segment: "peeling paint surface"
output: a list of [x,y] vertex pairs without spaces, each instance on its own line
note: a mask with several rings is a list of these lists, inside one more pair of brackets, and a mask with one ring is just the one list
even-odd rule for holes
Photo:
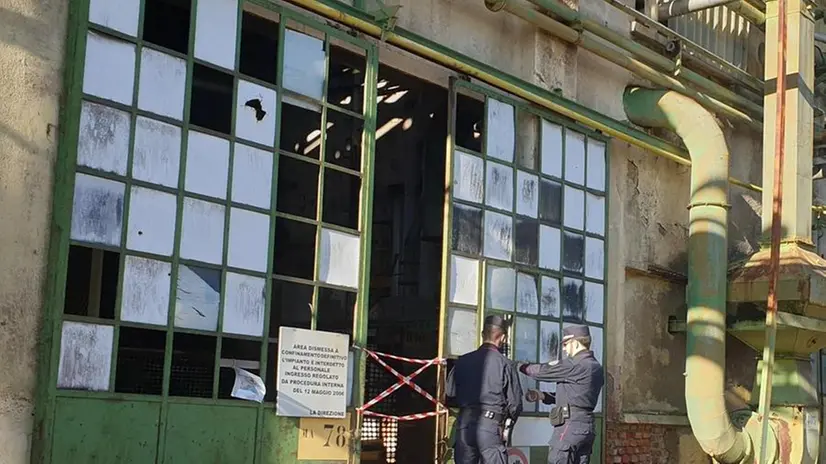
[[234,69],[235,61],[237,31],[238,25],[238,0],[200,0],[197,4],[195,33],[194,56],[199,59],[215,64],[228,69]]
[[121,241],[125,185],[121,183],[84,174],[77,174],[75,181],[71,233],[71,239],[79,241],[114,246],[120,246]]
[[538,176],[521,171],[517,171],[517,178],[516,213],[522,215],[537,219],[539,200],[539,181]]
[[125,259],[121,308],[121,320],[133,322],[166,326],[168,318],[168,311],[172,269],[170,263],[128,255]]
[[57,384],[57,388],[64,389],[103,391],[108,390],[109,384],[114,327],[110,326],[65,321],[62,326],[61,345]]
[[267,209],[271,208],[271,197],[273,162],[273,155],[268,152],[242,144],[236,142],[234,153],[232,188],[231,197],[233,202],[241,203]]
[[496,158],[510,163],[514,161],[515,141],[515,111],[513,106],[494,99],[487,98],[487,111],[485,128],[486,136],[486,156]]
[[232,273],[227,273],[226,282],[222,332],[242,335],[259,336],[263,335],[263,327],[265,304],[265,280],[261,278]]
[[487,172],[485,180],[485,201],[488,206],[502,210],[511,211],[513,207],[513,199],[514,187],[513,170],[511,167],[492,162],[487,162],[486,165]]
[[288,29],[285,33],[284,40],[284,67],[283,84],[285,88],[321,101],[323,95],[325,68],[326,60],[323,41],[308,35]]
[[489,258],[510,261],[513,248],[513,230],[512,217],[491,211],[485,211],[484,255]]
[[448,335],[446,344],[449,355],[454,355],[459,356],[474,350],[477,348],[477,315],[475,310],[454,307],[450,307],[448,311],[447,331]]
[[135,68],[136,50],[134,45],[117,39],[109,38],[90,31],[87,36],[83,91],[88,94],[127,105],[132,104]]
[[606,178],[605,143],[589,138],[587,148],[587,187],[601,192],[605,190]]
[[121,175],[126,175],[128,161],[130,134],[130,115],[126,112],[102,105],[84,101],[81,109],[77,159],[78,165]]
[[560,178],[562,177],[562,161],[563,139],[561,126],[542,120],[541,125],[541,171],[543,174]]
[[221,280],[221,272],[213,269],[207,269],[184,265],[180,265],[178,273],[175,320],[175,326],[179,327],[211,331],[217,330],[220,298]]
[[585,241],[585,276],[591,278],[603,280],[604,275],[605,258],[604,247],[604,242],[599,239],[587,237]]
[[172,125],[140,116],[136,119],[135,138],[135,144],[133,152],[132,171],[132,178],[176,189],[178,185],[180,166],[181,138],[181,128]]
[[177,196],[170,194],[141,187],[133,186],[131,190],[127,236],[127,247],[131,250],[141,251],[166,256],[171,256],[174,244],[177,204]]
[[604,317],[604,285],[592,282],[585,282],[584,293],[584,302],[586,314],[585,315],[586,321],[594,323],[602,324]]
[[322,228],[319,251],[320,255],[319,278],[322,282],[357,289],[359,274],[358,269],[360,261],[360,241],[358,236]]
[[564,206],[563,213],[564,217],[563,222],[564,226],[579,230],[584,230],[584,218],[585,202],[584,191],[572,187],[564,186]]
[[143,48],[141,52],[141,65],[139,81],[138,107],[143,110],[178,120],[183,120],[185,88],[186,84],[186,61],[182,59],[148,48]]
[[600,235],[605,235],[605,197],[594,195],[590,193],[586,193],[586,208],[585,212],[586,218],[586,231],[592,233]]
[[486,295],[486,307],[489,308],[510,311],[514,311],[514,305],[516,289],[516,271],[510,268],[500,267],[489,265],[486,268],[487,272]]
[[540,314],[543,316],[558,317],[560,313],[560,287],[559,280],[554,277],[542,276],[541,283]]
[[225,200],[227,192],[229,159],[229,140],[194,131],[190,131],[188,137],[185,184],[185,189],[190,192],[201,194]]
[[266,272],[267,268],[270,221],[269,216],[262,214],[237,208],[232,208],[230,214],[230,225],[227,262],[231,267],[262,272]]
[[565,179],[570,182],[580,185],[585,185],[585,135],[569,130],[565,132]]
[[539,263],[541,268],[553,270],[559,270],[561,261],[560,251],[561,237],[561,233],[559,229],[543,225],[540,225],[539,252],[540,250]]
[[140,0],[90,0],[89,11],[89,21],[102,26],[115,30],[133,37],[137,36],[140,5]]
[[484,186],[483,182],[484,178],[484,161],[479,157],[456,150],[454,153],[454,168],[453,195],[455,199],[478,203],[482,202]]
[[479,261],[455,255],[451,255],[451,274],[449,278],[449,302],[470,305],[476,305],[478,301]]
[[223,251],[224,222],[225,206],[191,198],[184,198],[184,205],[180,251],[180,256],[185,259],[190,259],[213,264],[221,264]]
[[521,313],[525,313],[534,315],[538,314],[539,310],[538,285],[536,277],[532,275],[521,272],[517,274],[517,289],[516,310]]

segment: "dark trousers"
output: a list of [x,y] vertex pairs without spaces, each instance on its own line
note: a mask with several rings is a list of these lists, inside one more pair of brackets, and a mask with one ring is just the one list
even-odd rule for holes
[[500,424],[492,420],[484,418],[478,418],[469,420],[459,420],[454,448],[454,464],[507,464],[507,451],[502,437],[503,429]]
[[592,421],[581,422],[577,421],[568,421],[564,424],[555,428],[551,440],[548,460],[548,464],[589,464],[595,438],[594,425]]

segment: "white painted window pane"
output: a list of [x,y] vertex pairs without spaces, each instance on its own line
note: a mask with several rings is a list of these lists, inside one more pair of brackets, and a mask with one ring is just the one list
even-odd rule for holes
[[235,202],[255,206],[269,210],[271,206],[271,196],[273,161],[273,155],[269,152],[241,144],[235,143],[233,175],[231,199]]
[[223,252],[224,222],[225,207],[221,205],[191,198],[185,198],[184,200],[180,254],[182,258],[214,264],[221,264]]
[[591,233],[602,235],[605,235],[605,197],[595,195],[588,193],[586,195],[586,230]]
[[517,214],[528,216],[532,218],[536,218],[538,213],[539,197],[539,181],[537,176],[532,174],[526,173],[522,171],[517,171],[517,178],[516,209]]
[[514,189],[513,180],[513,168],[497,163],[487,162],[487,175],[485,181],[485,196],[487,205],[496,208],[508,211],[512,211],[513,205],[513,195]]
[[133,186],[131,190],[127,239],[127,247],[132,250],[141,251],[170,257],[173,251],[177,206],[177,199],[175,195],[140,187]]
[[562,178],[562,152],[563,148],[562,137],[562,127],[544,120],[543,119],[541,129],[541,173],[559,178]]
[[238,0],[198,0],[197,5],[194,53],[196,58],[230,69],[234,69],[235,63],[238,10]]
[[136,119],[135,142],[133,158],[132,176],[136,179],[156,184],[174,188],[178,186],[180,166],[181,138],[181,128],[172,125],[140,116]]
[[127,170],[130,134],[130,115],[126,112],[102,105],[84,101],[81,108],[77,160],[76,164],[107,172],[125,175]]
[[227,273],[222,332],[227,333],[255,336],[261,336],[263,332],[265,301],[265,279],[232,273]]
[[114,328],[110,326],[64,321],[62,326],[61,345],[57,388],[64,389],[99,391],[106,391],[109,387]]
[[217,330],[218,315],[221,291],[221,272],[217,270],[200,268],[180,264],[178,273],[175,318],[175,326],[179,327],[211,331]]
[[184,101],[186,81],[186,61],[182,59],[148,48],[143,48],[141,52],[141,66],[139,80],[139,86],[138,107],[143,110],[178,120],[183,120]]
[[449,286],[450,290],[449,295],[449,302],[470,305],[476,305],[478,301],[479,262],[473,259],[452,255],[451,258],[451,272]]
[[603,279],[604,271],[604,243],[601,239],[590,238],[586,238],[585,249],[585,276],[590,278],[599,279]]
[[563,223],[566,227],[581,230],[584,228],[584,218],[585,202],[584,191],[572,187],[564,186],[564,200]]
[[477,349],[477,315],[476,310],[452,307],[448,309],[447,333],[448,332],[447,349],[449,356],[459,356]]
[[604,288],[602,284],[590,282],[585,282],[585,297],[586,321],[601,324],[603,323],[604,309]]
[[486,307],[489,308],[510,311],[514,311],[514,306],[516,290],[516,274],[515,269],[492,266],[492,265],[487,266],[486,301]]
[[314,37],[289,29],[285,31],[283,84],[285,88],[310,97],[320,100],[323,95],[325,68],[326,61],[323,41]]
[[537,343],[538,331],[537,320],[533,319],[518,317],[514,328],[514,347],[515,351],[514,360],[533,363],[537,363]]
[[126,321],[166,326],[168,320],[168,313],[171,276],[171,264],[165,262],[128,255],[125,259],[123,283],[123,292],[120,311],[121,320]]
[[543,225],[540,225],[540,242],[539,249],[540,251],[539,262],[541,268],[553,270],[559,270],[561,258],[561,233],[559,229]]
[[360,240],[359,236],[322,228],[321,233],[319,276],[319,280],[326,283],[352,288],[358,288],[360,256]]
[[115,30],[133,37],[137,36],[141,0],[91,0],[89,7],[89,21],[96,24]]
[[456,199],[478,203],[482,203],[484,184],[484,163],[482,159],[476,156],[471,155],[458,150],[454,150],[453,194]]
[[558,278],[543,276],[541,280],[541,289],[540,312],[541,316],[558,317],[560,313],[560,286]]
[[120,246],[122,233],[125,187],[122,183],[78,173],[75,179],[71,228],[71,238],[76,241],[116,246]]
[[517,273],[517,291],[516,310],[521,313],[534,314],[538,314],[539,307],[538,288],[537,278],[533,275],[522,273]]
[[236,208],[231,209],[228,251],[228,265],[235,268],[245,269],[262,272],[266,272],[267,267],[270,219],[267,215]]
[[237,137],[268,146],[274,146],[276,126],[276,91],[244,80],[239,80],[237,92],[235,132]]
[[134,75],[136,54],[135,45],[120,40],[109,38],[93,32],[89,32],[87,38],[86,53],[84,71],[83,92],[95,96],[128,105],[132,105],[133,97]]
[[513,230],[512,217],[491,211],[485,211],[485,220],[484,255],[489,258],[510,261],[513,247]]
[[551,362],[560,358],[560,334],[559,323],[555,321],[542,321],[540,327],[540,336],[539,357],[538,362],[543,363]]
[[229,141],[225,139],[190,130],[188,138],[186,168],[185,189],[190,192],[201,194],[222,199],[226,198],[229,160]]
[[513,162],[514,158],[515,140],[515,119],[513,106],[488,97],[487,102],[487,115],[485,127],[486,137],[486,152],[487,156],[499,159],[508,162]]
[[580,185],[585,185],[585,135],[566,129],[565,162],[565,179],[570,182]]
[[587,167],[587,187],[594,190],[605,191],[606,176],[605,143],[597,140],[589,139],[588,142]]

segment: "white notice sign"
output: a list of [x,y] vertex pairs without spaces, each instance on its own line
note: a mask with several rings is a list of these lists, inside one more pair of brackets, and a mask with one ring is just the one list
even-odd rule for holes
[[277,380],[277,415],[294,417],[344,418],[346,413],[346,401],[348,377],[349,339],[347,335],[281,326],[279,334]]

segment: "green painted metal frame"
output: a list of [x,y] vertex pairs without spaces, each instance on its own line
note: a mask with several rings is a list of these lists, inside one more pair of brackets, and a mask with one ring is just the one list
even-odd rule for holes
[[[219,202],[225,207],[223,252],[221,266],[195,263],[198,267],[218,270],[222,273],[221,296],[225,288],[226,273],[235,270],[227,265],[231,200],[232,172],[234,163],[236,90],[240,78],[277,91],[276,120],[281,121],[282,98],[285,94],[307,101],[283,88],[284,37],[287,20],[323,33],[328,73],[331,41],[344,42],[363,51],[366,73],[361,115],[326,102],[327,76],[321,101],[313,100],[321,109],[322,124],[329,109],[363,120],[360,172],[325,162],[327,130],[322,131],[319,152],[319,192],[323,190],[323,169],[334,169],[360,178],[358,231],[325,223],[324,228],[359,234],[362,260],[354,314],[353,342],[360,345],[366,341],[367,311],[369,296],[369,278],[373,175],[375,145],[378,53],[374,44],[312,19],[305,15],[264,0],[239,0],[236,36],[236,70],[228,71],[194,57],[197,0],[191,2],[188,54],[179,53],[142,40],[144,1],[140,3],[138,34],[134,37],[88,22],[89,0],[70,3],[63,102],[60,113],[61,128],[58,158],[56,162],[48,273],[38,365],[38,382],[32,462],[51,463],[56,401],[57,396],[162,403],[158,456],[164,454],[166,416],[170,402],[187,404],[226,405],[258,409],[256,461],[260,462],[263,443],[261,439],[264,411],[273,404],[217,399],[222,340],[223,298],[219,300],[218,329],[214,332],[174,327],[178,268],[190,261],[179,258],[184,197],[217,202],[213,198],[188,192],[184,188],[193,67],[195,63],[233,75],[233,110],[230,136],[198,127],[199,132],[217,135],[230,143],[226,200]],[[125,183],[124,204],[128,206],[131,186],[141,186],[176,195],[177,207],[173,255],[164,259],[172,265],[168,318],[166,327],[119,321],[122,280],[118,283],[114,321],[62,314],[67,273],[73,191],[76,173],[84,173]],[[65,319],[114,326],[109,392],[58,391],[56,385],[62,323]],[[103,173],[76,165],[80,109],[83,101],[103,104],[130,113],[130,143],[126,176]],[[123,105],[84,94],[82,88],[87,32],[98,32],[135,44],[136,57],[132,105]],[[162,395],[140,395],[114,392],[117,361],[119,330],[122,326],[166,331]],[[181,149],[178,188],[169,188],[132,179],[131,172],[136,120],[139,115],[181,127]],[[187,61],[183,120],[179,121],[137,109],[141,52],[142,48],[150,48]],[[216,337],[212,398],[169,397],[174,332]],[[278,69],[276,86],[237,72],[244,4],[262,7],[278,18]],[[319,194],[316,220],[292,217],[276,212],[279,156],[294,156],[279,149],[280,129],[278,124],[273,148],[247,141],[243,143],[274,153],[270,209],[242,205],[244,209],[268,215],[270,222],[267,271],[263,273],[243,270],[244,275],[265,277],[265,308],[263,337],[231,335],[233,339],[255,341],[261,344],[259,374],[266,379],[267,357],[273,340],[269,333],[273,269],[275,218],[284,217],[314,224],[320,234],[323,203]],[[353,406],[363,402],[364,357],[356,351],[357,361],[354,377]],[[120,252],[119,273],[123,277],[129,207],[124,212],[121,247],[97,246],[93,248]],[[313,280],[289,279],[313,286],[314,308],[320,287],[339,288],[318,281],[316,261]],[[128,255],[156,259],[152,254],[128,250]],[[313,310],[312,327],[316,325],[317,313]]]

